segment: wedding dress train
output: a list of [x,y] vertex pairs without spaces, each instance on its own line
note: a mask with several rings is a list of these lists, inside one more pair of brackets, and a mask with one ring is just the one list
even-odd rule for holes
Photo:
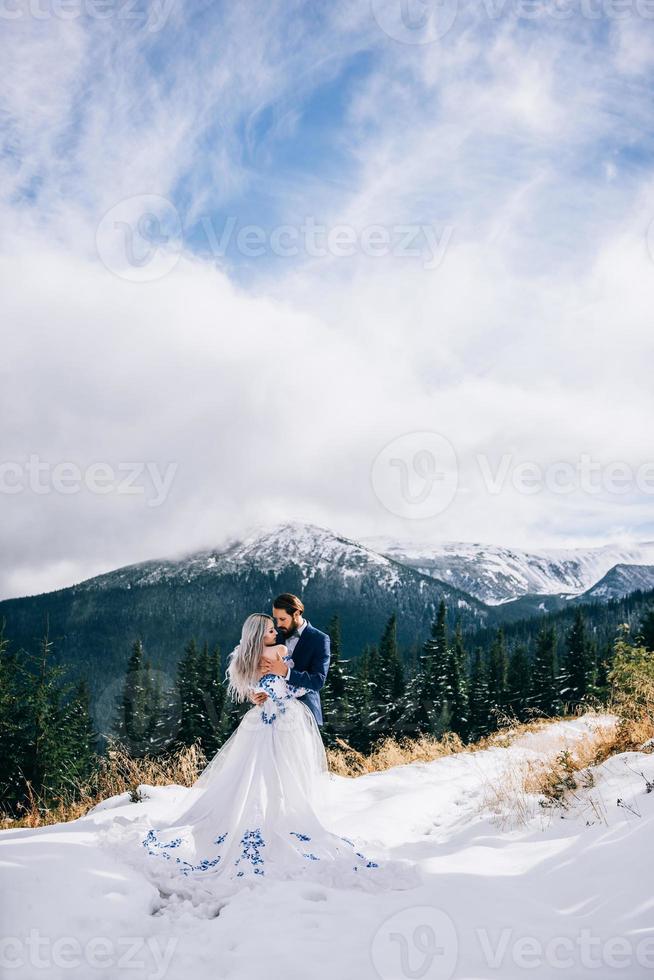
[[409,861],[390,860],[363,852],[363,844],[328,830],[324,823],[330,790],[330,777],[321,736],[313,714],[299,698],[304,692],[276,674],[265,674],[256,685],[269,695],[262,705],[247,710],[239,725],[188,791],[181,811],[155,823],[142,816],[125,827],[112,824],[103,835],[107,844],[138,865],[161,890],[189,895],[199,887],[203,895],[219,898],[256,879],[304,879],[336,887],[354,887],[370,890],[414,887],[422,882],[418,871]]

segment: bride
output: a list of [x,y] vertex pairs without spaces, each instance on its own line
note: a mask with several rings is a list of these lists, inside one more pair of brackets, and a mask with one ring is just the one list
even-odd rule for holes
[[[309,707],[298,699],[307,693],[277,673],[263,673],[259,663],[264,650],[286,662],[291,659],[284,645],[278,643],[274,618],[258,613],[247,616],[239,643],[231,653],[227,672],[229,696],[240,703],[260,691],[268,697],[246,712],[236,730],[221,747],[186,794],[182,811],[171,815],[163,826],[137,820],[130,824],[131,847],[138,843],[141,865],[152,880],[167,886],[167,891],[191,891],[190,883],[199,883],[214,896],[229,894],[241,885],[263,879],[307,879],[338,887],[361,887],[365,889],[412,887],[421,882],[417,870],[408,861],[386,860],[362,853],[361,845],[328,829],[325,824],[331,781],[319,728]],[[115,832],[108,835],[114,848],[118,839]]]

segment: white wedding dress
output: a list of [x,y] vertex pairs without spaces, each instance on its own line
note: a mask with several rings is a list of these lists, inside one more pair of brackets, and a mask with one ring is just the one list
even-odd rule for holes
[[262,705],[251,708],[187,793],[182,810],[157,824],[142,818],[120,825],[116,820],[100,836],[113,852],[138,865],[165,895],[176,893],[192,899],[223,898],[248,883],[266,879],[303,879],[335,887],[377,889],[417,887],[422,880],[416,867],[407,860],[389,860],[363,852],[361,843],[328,830],[323,822],[330,797],[330,777],[321,736],[313,714],[299,698],[306,690],[292,686],[283,678],[272,673],[262,676],[256,687],[269,695]]

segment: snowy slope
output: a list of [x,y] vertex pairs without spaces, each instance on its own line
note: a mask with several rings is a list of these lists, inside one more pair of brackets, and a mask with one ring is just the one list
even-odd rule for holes
[[466,980],[545,978],[645,978],[654,968],[654,901],[652,897],[654,794],[646,792],[646,780],[654,780],[654,755],[643,752],[617,756],[594,769],[595,786],[578,792],[576,806],[564,817],[541,810],[535,797],[527,797],[528,825],[501,828],[486,800],[525,761],[550,757],[600,725],[612,724],[609,716],[585,716],[521,736],[509,747],[457,755],[348,780],[335,777],[334,830],[382,842],[394,856],[418,861],[425,882],[414,890],[368,895],[291,882],[260,881],[231,900],[212,918],[210,909],[185,901],[170,905],[132,869],[96,847],[96,832],[107,821],[147,810],[153,817],[164,802],[187,792],[179,787],[151,788],[149,800],[134,804],[115,797],[94,813],[68,825],[0,833],[4,934],[14,939],[4,955],[17,963],[6,975],[25,980],[41,974],[51,980],[68,978],[200,980],[276,977],[323,980],[421,977]]
[[619,564],[614,567],[584,594],[584,597],[606,600],[623,597],[638,589],[645,591],[654,589],[654,565],[629,565]]
[[530,552],[504,547],[479,543],[448,542],[421,546],[414,543],[394,541],[388,538],[376,537],[364,539],[368,546],[400,562],[466,591],[489,604],[498,604],[529,594],[543,595],[565,593],[577,595],[587,591],[616,565],[641,565],[654,564],[654,541],[631,545],[609,545],[597,548],[577,549],[552,549]]
[[242,538],[228,543],[218,549],[199,552],[177,559],[153,560],[124,567],[81,583],[77,588],[100,589],[110,586],[137,586],[150,585],[171,579],[191,581],[201,575],[240,575],[252,570],[278,573],[288,567],[295,566],[301,569],[305,586],[313,577],[337,569],[342,576],[353,578],[372,572],[380,583],[391,588],[398,584],[401,570],[396,562],[356,542],[323,528],[308,524],[289,522],[268,527],[260,525],[253,528]]
[[288,522],[270,526],[257,525],[241,538],[226,543],[219,549],[199,552],[174,559],[153,560],[124,567],[92,578],[73,587],[74,594],[112,589],[127,589],[166,585],[184,586],[202,581],[214,587],[218,580],[238,583],[242,593],[244,583],[254,575],[297,582],[292,591],[301,591],[304,600],[314,608],[322,604],[331,605],[332,611],[350,600],[364,601],[369,608],[377,601],[387,607],[400,606],[406,619],[423,609],[428,627],[442,597],[452,609],[467,613],[479,620],[484,620],[488,613],[486,606],[476,598],[450,584],[436,580],[335,532],[310,524]]

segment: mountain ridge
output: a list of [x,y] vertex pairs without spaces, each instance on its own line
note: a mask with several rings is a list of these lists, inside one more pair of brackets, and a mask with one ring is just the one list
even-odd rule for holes
[[557,548],[526,551],[510,547],[460,542],[444,542],[440,544],[420,546],[413,543],[378,537],[363,539],[370,546],[377,545],[381,553],[469,592],[490,606],[499,606],[525,596],[565,594],[582,596],[616,565],[654,565],[654,541],[627,545],[605,545],[594,548],[568,549]]

